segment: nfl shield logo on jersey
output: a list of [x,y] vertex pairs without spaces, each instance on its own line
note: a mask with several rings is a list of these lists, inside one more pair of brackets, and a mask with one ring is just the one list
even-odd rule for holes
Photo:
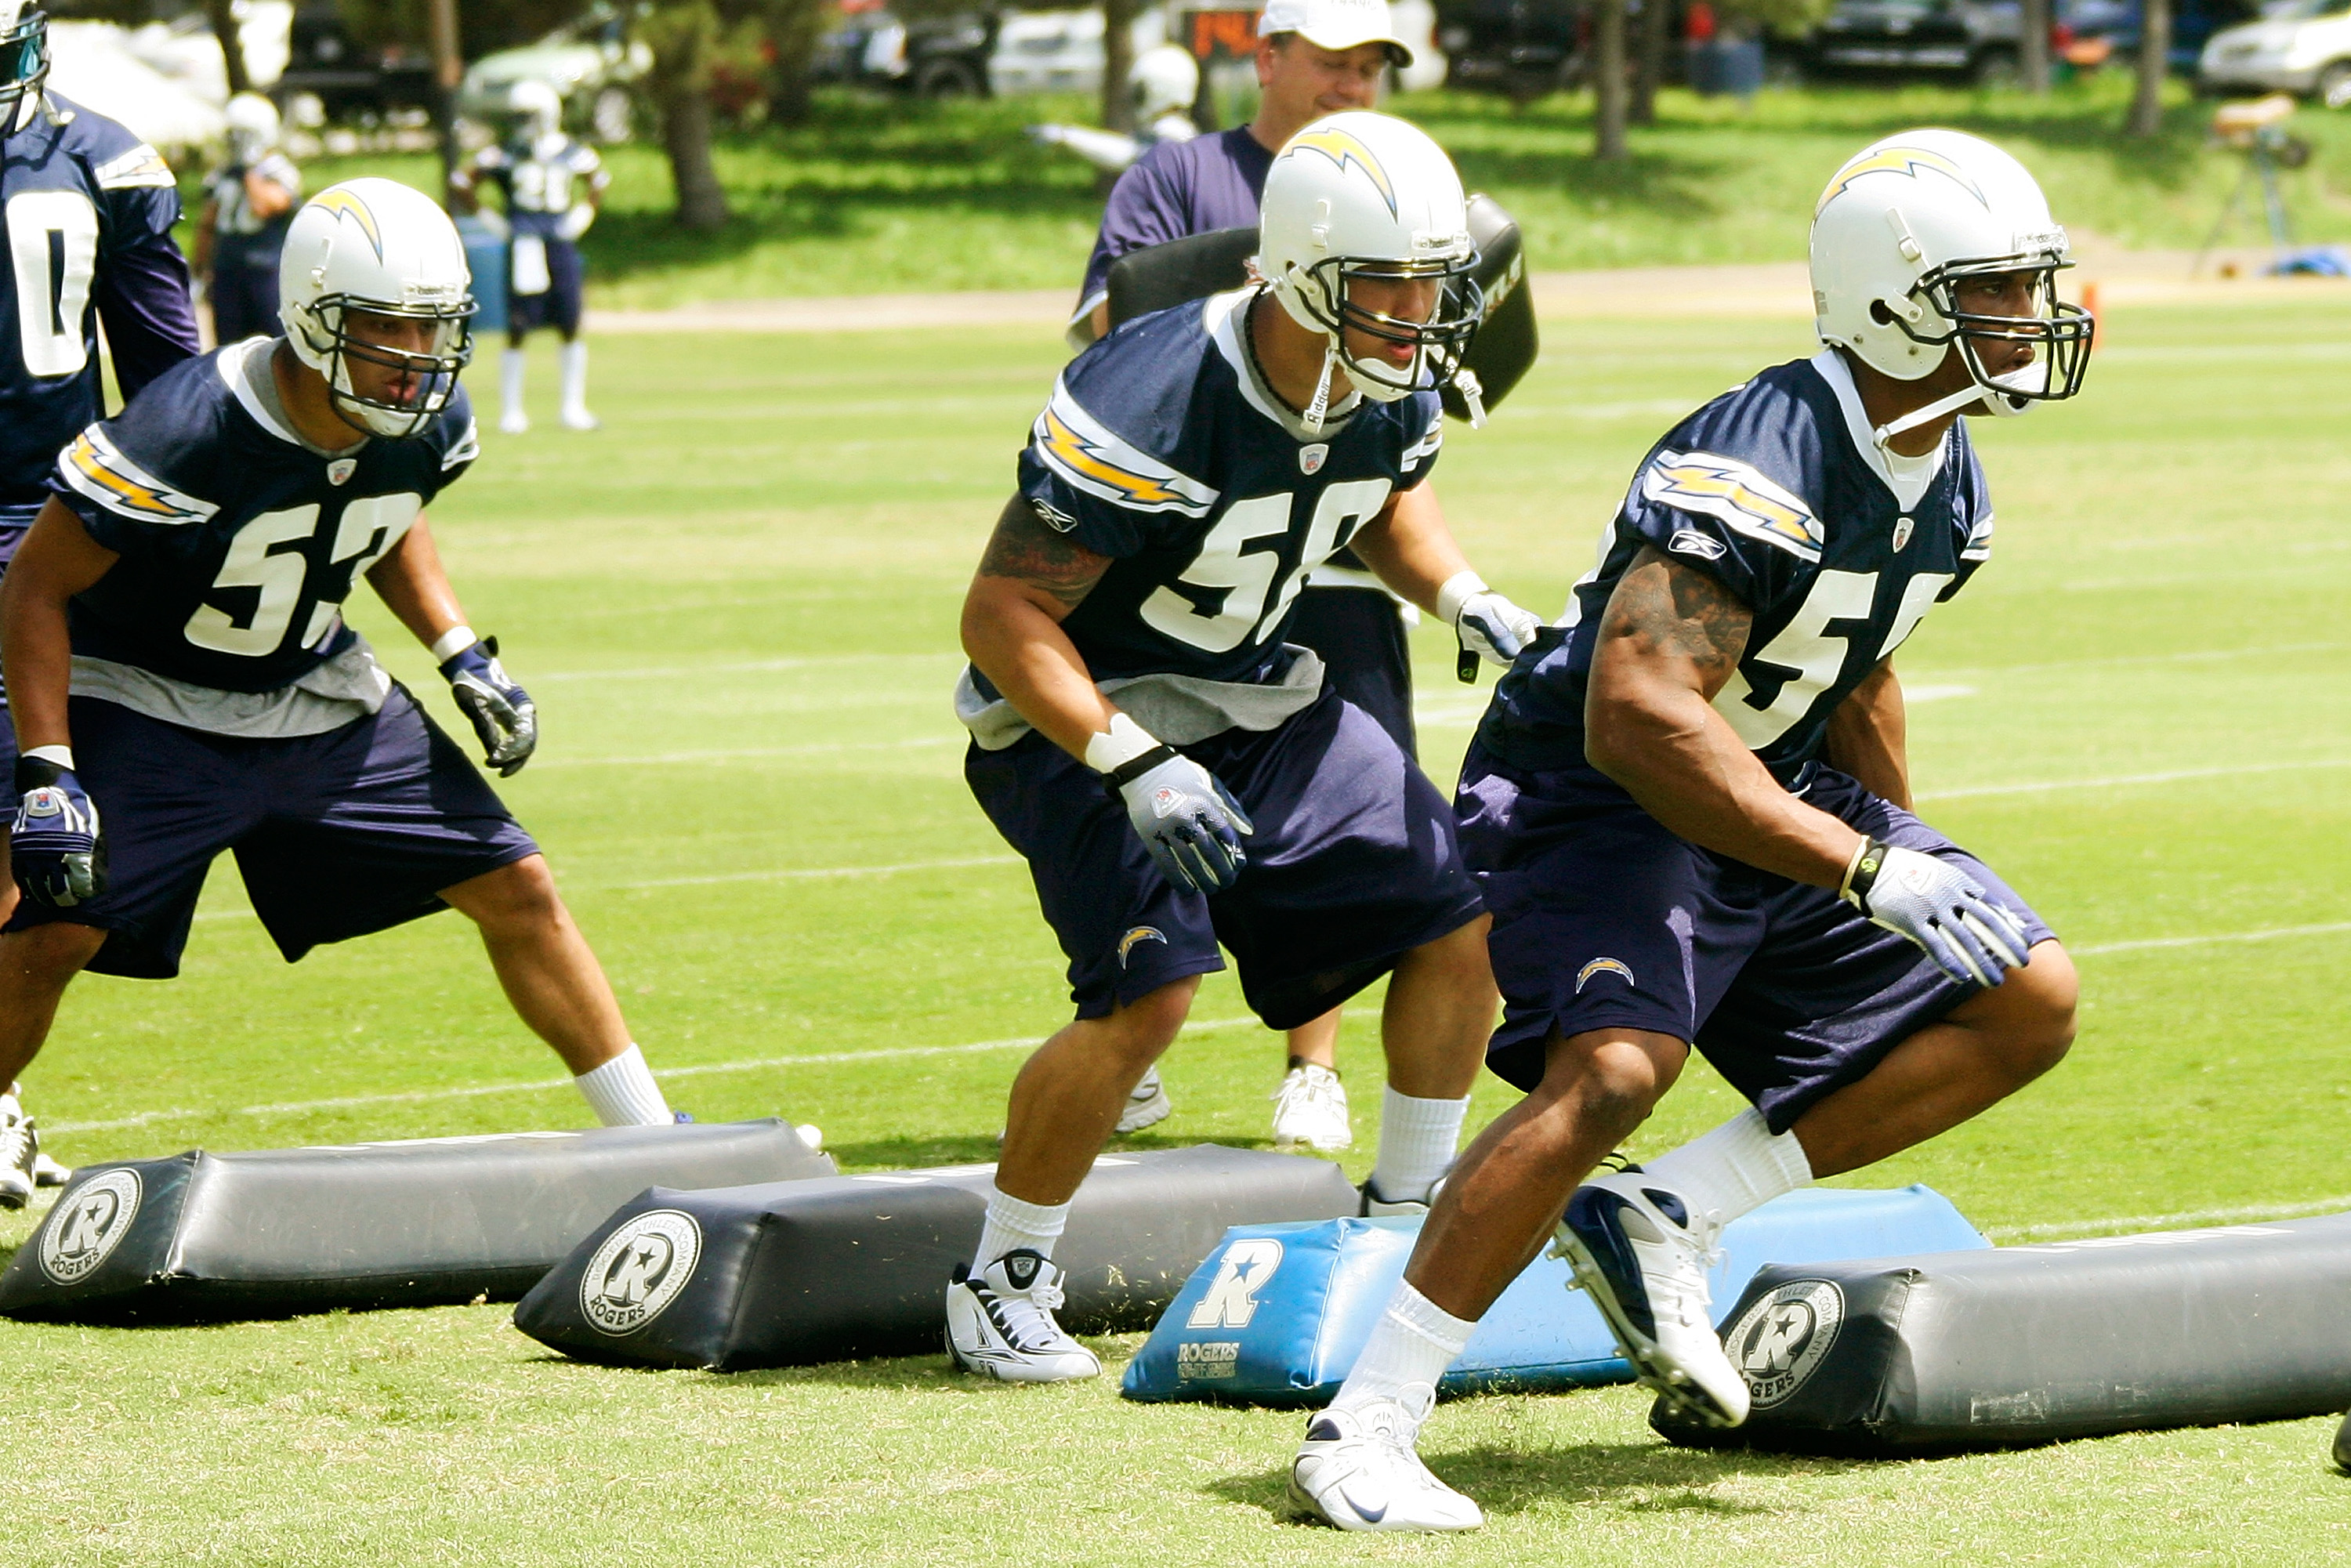
[[1299,453],[1299,464],[1301,474],[1311,476],[1317,473],[1326,461],[1330,448],[1328,443],[1318,443],[1302,446]]
[[330,484],[339,486],[348,482],[356,469],[358,459],[347,457],[332,460],[327,466],[327,476]]
[[1915,529],[1914,519],[1908,516],[1901,516],[1897,519],[1892,537],[1892,549],[1898,552],[1905,549],[1912,537]]

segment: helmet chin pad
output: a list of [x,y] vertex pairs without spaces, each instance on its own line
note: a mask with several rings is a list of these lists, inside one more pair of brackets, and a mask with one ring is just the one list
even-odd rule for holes
[[[325,378],[330,402],[346,423],[376,436],[401,440],[420,435],[447,408],[473,348],[469,327],[475,302],[468,297],[456,305],[410,310],[371,300],[351,301],[330,296],[306,309],[302,331],[288,333],[298,357]],[[412,351],[377,344],[353,336],[345,326],[348,314],[352,308],[377,315],[413,316],[443,324],[445,339],[432,351]],[[351,363],[353,360],[415,376],[419,387],[413,397],[401,403],[360,395],[354,384]]]
[[[1479,260],[1474,246],[1459,254],[1416,263],[1329,256],[1307,268],[1293,267],[1274,282],[1274,292],[1293,321],[1325,340],[1356,391],[1374,402],[1386,403],[1445,383],[1458,367],[1482,316],[1483,298],[1470,274]],[[1350,298],[1349,281],[1359,277],[1426,277],[1438,280],[1437,309],[1429,319],[1416,322],[1372,310]],[[1416,351],[1405,366],[1356,356],[1346,349],[1345,333],[1350,329],[1386,342],[1410,344]]]

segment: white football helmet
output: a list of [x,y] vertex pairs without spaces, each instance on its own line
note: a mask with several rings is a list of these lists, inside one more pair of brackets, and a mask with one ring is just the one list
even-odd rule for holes
[[[303,362],[324,374],[336,406],[348,420],[374,434],[397,439],[418,434],[446,408],[472,350],[468,322],[475,309],[462,242],[449,216],[423,193],[388,179],[365,176],[329,187],[303,204],[289,225],[280,264],[280,315],[292,348]],[[430,347],[420,350],[381,345],[352,332],[353,312],[433,322]],[[410,373],[415,391],[397,400],[371,399],[355,391],[349,366],[352,360]]]
[[27,96],[38,94],[50,68],[47,14],[26,0],[0,0],[0,131],[15,129],[19,103]]
[[[1470,274],[1479,256],[1468,230],[1464,189],[1450,160],[1426,134],[1399,119],[1359,110],[1323,117],[1293,136],[1273,162],[1265,183],[1257,271],[1292,319],[1328,340],[1322,376],[1305,418],[1317,430],[1327,412],[1331,373],[1343,365],[1350,381],[1367,399],[1385,402],[1459,379],[1462,356],[1478,327],[1483,302]],[[1437,308],[1426,321],[1406,320],[1365,308],[1349,298],[1350,280],[1369,276],[1440,279]],[[1406,367],[1347,353],[1342,332],[1348,329],[1416,350]]]
[[269,99],[258,93],[246,92],[231,96],[225,108],[224,117],[228,136],[232,162],[250,167],[277,145],[280,131],[280,116]]
[[[1914,382],[1935,372],[1955,342],[1976,387],[1907,415],[1880,432],[1881,439],[1980,402],[2000,415],[2022,413],[2034,402],[2069,398],[2080,389],[2092,343],[2094,323],[2085,311],[2056,298],[2055,274],[2070,266],[2067,239],[2033,177],[2012,156],[1980,138],[1953,131],[1923,129],[1882,139],[1844,162],[1815,206],[1809,259],[1820,337],[1891,378]],[[2039,305],[2034,315],[2021,317],[1963,312],[1955,292],[1963,278],[2031,272]],[[1999,377],[1986,372],[1979,347],[1986,341],[2028,342],[2035,350],[2030,365]]]
[[533,141],[559,133],[562,110],[562,98],[551,84],[538,78],[526,78],[515,82],[508,91],[508,110],[522,120],[526,135]]
[[1163,44],[1141,52],[1130,74],[1130,84],[1134,92],[1138,122],[1146,125],[1169,112],[1189,112],[1198,95],[1200,74],[1198,64],[1189,51],[1172,44]]

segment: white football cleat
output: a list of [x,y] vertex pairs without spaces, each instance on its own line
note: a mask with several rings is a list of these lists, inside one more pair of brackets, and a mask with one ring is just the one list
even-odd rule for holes
[[29,1200],[37,1183],[33,1166],[38,1155],[38,1136],[32,1118],[24,1113],[15,1095],[0,1095],[0,1209],[22,1209]]
[[1099,1376],[1101,1366],[1095,1354],[1067,1335],[1051,1314],[1064,1301],[1061,1284],[1064,1273],[1032,1249],[1023,1248],[1007,1253],[976,1275],[958,1264],[946,1295],[946,1347],[954,1362],[966,1370],[1008,1382],[1056,1383]]
[[64,1166],[46,1154],[37,1152],[32,1166],[32,1171],[37,1187],[57,1187],[65,1186],[71,1180],[72,1168]]
[[1346,1092],[1337,1073],[1318,1064],[1301,1063],[1291,1068],[1273,1095],[1276,1104],[1273,1120],[1274,1145],[1278,1151],[1288,1152],[1301,1145],[1324,1154],[1351,1148],[1353,1141]]
[[1570,1199],[1552,1250],[1571,1262],[1576,1286],[1592,1296],[1638,1381],[1687,1416],[1717,1428],[1737,1427],[1750,1413],[1750,1390],[1726,1354],[1710,1317],[1708,1270],[1719,1257],[1719,1220],[1711,1213],[1693,1212],[1680,1195],[1656,1183],[1636,1168],[1587,1181]]
[[507,409],[502,415],[499,423],[500,432],[508,434],[519,434],[528,432],[529,421],[527,413],[518,408]]
[[1416,1385],[1418,1413],[1396,1399],[1378,1398],[1350,1409],[1330,1409],[1314,1416],[1291,1469],[1287,1497],[1291,1516],[1358,1531],[1445,1532],[1475,1530],[1485,1522],[1479,1506],[1432,1475],[1413,1448],[1418,1427],[1434,1400],[1434,1389]]
[[567,407],[560,412],[559,420],[565,428],[575,431],[587,432],[601,429],[601,421],[584,407]]
[[1114,1133],[1122,1134],[1134,1133],[1155,1124],[1172,1114],[1173,1105],[1155,1065],[1147,1070],[1131,1093],[1125,1108],[1115,1126]]

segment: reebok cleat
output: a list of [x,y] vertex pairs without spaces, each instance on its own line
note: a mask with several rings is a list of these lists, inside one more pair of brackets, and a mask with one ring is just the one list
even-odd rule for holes
[[1096,1355],[1062,1331],[1051,1313],[1063,1302],[1062,1272],[1031,1249],[1018,1249],[995,1260],[976,1275],[958,1264],[946,1294],[946,1349],[958,1367],[1008,1383],[1058,1383],[1098,1376],[1102,1368]]
[[1337,1073],[1318,1064],[1301,1063],[1290,1069],[1273,1095],[1276,1104],[1273,1120],[1274,1148],[1286,1153],[1302,1147],[1322,1154],[1349,1149],[1353,1140],[1345,1089]]
[[23,1113],[15,1095],[0,1095],[0,1208],[14,1210],[25,1207],[39,1181],[35,1168],[39,1151],[37,1133],[33,1119]]
[[1146,1071],[1132,1092],[1114,1130],[1119,1134],[1133,1134],[1157,1124],[1172,1114],[1173,1103],[1155,1066]]
[[1635,1170],[1588,1181],[1571,1197],[1552,1250],[1571,1264],[1576,1287],[1591,1296],[1639,1382],[1692,1419],[1717,1428],[1736,1427],[1747,1418],[1750,1404],[1747,1385],[1727,1357],[1709,1315],[1708,1270],[1717,1259],[1719,1225],[1711,1214],[1692,1214],[1680,1197]]
[[1397,1399],[1379,1398],[1347,1410],[1330,1409],[1314,1416],[1291,1469],[1287,1491],[1287,1509],[1291,1517],[1353,1531],[1449,1532],[1477,1529],[1485,1521],[1479,1507],[1430,1473],[1413,1448],[1418,1427],[1434,1399],[1434,1390],[1423,1385],[1412,1391],[1424,1394],[1418,1416]]

